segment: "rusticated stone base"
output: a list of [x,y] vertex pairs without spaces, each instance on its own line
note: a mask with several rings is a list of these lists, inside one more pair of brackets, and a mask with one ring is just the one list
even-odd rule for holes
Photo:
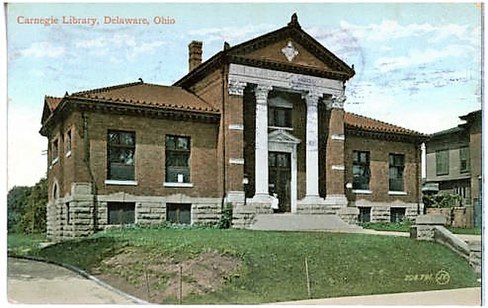
[[391,222],[391,208],[405,208],[405,218],[409,220],[414,220],[418,215],[418,210],[422,210],[423,206],[422,204],[399,202],[398,201],[390,203],[384,202],[372,202],[362,199],[352,202],[351,206],[358,207],[371,207],[371,217],[370,215],[371,222]]
[[57,241],[87,236],[95,232],[116,226],[108,223],[108,206],[109,202],[129,202],[135,205],[134,210],[135,224],[142,225],[155,225],[164,223],[166,220],[166,207],[167,203],[191,204],[191,224],[213,224],[218,222],[221,216],[221,200],[218,198],[197,198],[191,197],[181,194],[175,194],[168,196],[137,196],[121,192],[109,195],[98,195],[96,199],[97,209],[96,222],[97,226],[96,231],[94,225],[94,217],[95,203],[89,185],[83,183],[73,185],[71,193],[63,198],[59,198],[53,203],[47,205],[47,235],[50,240]]

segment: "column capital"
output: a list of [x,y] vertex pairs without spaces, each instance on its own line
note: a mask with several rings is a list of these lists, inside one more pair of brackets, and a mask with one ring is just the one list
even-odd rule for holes
[[257,104],[267,104],[267,99],[269,91],[271,91],[273,87],[271,85],[267,84],[258,84],[255,89],[254,92],[255,92],[256,100]]
[[228,86],[228,93],[231,95],[243,96],[243,91],[247,84],[246,82],[242,82],[238,80],[234,79],[229,79]]
[[332,98],[327,101],[327,109],[342,109],[344,108],[344,104],[346,100],[346,96],[343,94],[337,96],[333,94]]
[[303,93],[302,96],[303,99],[305,99],[307,105],[317,106],[318,105],[318,101],[322,98],[323,94],[323,93],[318,92],[314,91],[308,91],[307,93]]

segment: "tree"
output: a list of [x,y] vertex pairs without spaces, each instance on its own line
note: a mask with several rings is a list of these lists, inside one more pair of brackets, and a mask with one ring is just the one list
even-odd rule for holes
[[46,208],[48,200],[48,186],[47,181],[44,177],[30,189],[30,193],[27,199],[27,205],[24,209],[21,214],[20,221],[18,225],[18,231],[25,233],[44,233],[46,230]]
[[17,226],[20,220],[21,214],[27,206],[29,196],[31,191],[31,187],[21,186],[15,186],[8,192],[7,201],[7,212],[8,216],[7,227],[9,232],[15,232]]

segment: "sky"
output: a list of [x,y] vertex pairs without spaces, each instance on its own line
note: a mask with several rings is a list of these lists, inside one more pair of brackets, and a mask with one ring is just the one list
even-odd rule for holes
[[[461,123],[459,116],[481,108],[481,45],[481,10],[479,5],[464,3],[433,3],[429,4],[397,3],[356,4],[350,3],[267,3],[235,3],[189,4],[168,3],[132,4],[127,3],[91,4],[70,4],[10,3],[7,7],[7,99],[8,103],[7,184],[9,189],[14,186],[32,185],[47,173],[47,139],[39,134],[44,95],[59,96],[74,92],[136,81],[140,78],[149,83],[171,85],[188,72],[188,44],[193,40],[203,41],[203,60],[208,59],[223,48],[224,40],[233,45],[285,26],[295,11],[303,29],[346,63],[355,67],[356,74],[346,85],[346,111],[357,113],[427,134],[453,127]],[[106,17],[147,18],[148,25],[117,25],[104,23]],[[71,16],[78,18],[97,18],[98,25],[63,24],[63,17],[70,20]],[[24,23],[30,18],[57,18],[59,23],[50,26]],[[156,24],[159,17],[175,21],[171,24]]]

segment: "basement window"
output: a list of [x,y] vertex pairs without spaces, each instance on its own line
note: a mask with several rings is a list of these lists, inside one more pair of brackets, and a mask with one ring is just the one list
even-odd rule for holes
[[358,221],[361,223],[366,223],[371,221],[371,207],[359,207],[359,214]]
[[166,221],[171,223],[182,224],[191,224],[191,204],[168,203],[167,202],[166,209]]
[[393,223],[397,223],[401,222],[405,219],[405,215],[406,209],[404,208],[390,208],[390,212],[391,222]]
[[71,224],[71,220],[70,207],[70,203],[68,202],[66,203],[65,204],[65,214],[66,224],[69,225]]
[[116,225],[135,224],[135,203],[131,202],[108,202],[107,206],[108,210],[108,225]]

